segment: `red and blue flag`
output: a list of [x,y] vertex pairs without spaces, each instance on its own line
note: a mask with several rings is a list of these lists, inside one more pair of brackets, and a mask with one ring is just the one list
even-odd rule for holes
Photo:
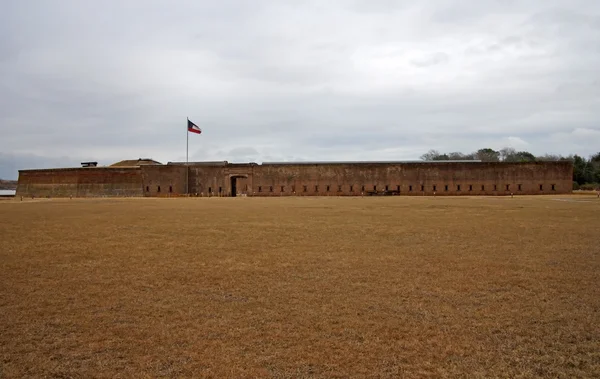
[[188,119],[188,124],[187,129],[188,127],[188,132],[196,133],[197,134],[201,134],[202,131],[201,130],[198,126]]

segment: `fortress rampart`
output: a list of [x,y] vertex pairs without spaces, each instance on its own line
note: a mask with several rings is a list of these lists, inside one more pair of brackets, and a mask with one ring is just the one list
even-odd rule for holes
[[435,162],[330,162],[239,164],[224,162],[196,162],[140,165],[135,167],[95,167],[33,170],[20,170],[17,196],[56,197],[152,196],[306,196],[423,195],[499,195],[522,194],[526,195],[571,193],[572,187],[573,164],[569,161],[521,163],[463,161]]
[[20,170],[16,196],[53,197],[86,197],[109,196],[121,197],[130,196],[143,196],[142,185],[143,185],[142,174],[140,167],[123,168],[101,167],[97,168],[76,168],[56,169]]

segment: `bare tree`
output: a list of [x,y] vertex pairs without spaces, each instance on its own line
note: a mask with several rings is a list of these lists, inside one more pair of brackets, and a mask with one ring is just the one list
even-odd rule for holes
[[500,153],[500,159],[503,161],[508,162],[513,161],[513,159],[516,154],[517,153],[515,149],[511,147],[506,147],[502,149],[501,149],[499,153]]
[[426,153],[422,155],[421,155],[420,159],[423,160],[427,161],[436,160],[440,160],[439,158],[441,155],[439,151],[435,150],[431,149],[433,150],[430,150]]

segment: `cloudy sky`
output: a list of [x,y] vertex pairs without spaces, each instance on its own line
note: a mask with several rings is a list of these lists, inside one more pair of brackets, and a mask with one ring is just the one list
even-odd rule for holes
[[539,154],[548,153],[589,155],[600,150],[600,1],[594,0],[463,0],[396,1],[390,0],[219,0],[158,1],[154,0],[48,0],[0,1],[0,178],[17,178],[17,169],[77,165],[84,160],[97,160],[102,166],[121,159],[150,157],[163,162],[185,160],[187,116],[203,129],[203,135],[190,135],[190,160],[268,161],[295,160],[392,160],[415,159],[430,149],[471,152],[481,147],[501,148],[507,146]]

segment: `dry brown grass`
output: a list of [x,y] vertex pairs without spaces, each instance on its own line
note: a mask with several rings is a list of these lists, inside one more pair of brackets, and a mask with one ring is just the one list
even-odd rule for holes
[[0,202],[0,377],[408,377],[600,377],[600,201],[593,196],[539,197],[513,198],[297,198],[57,200]]

